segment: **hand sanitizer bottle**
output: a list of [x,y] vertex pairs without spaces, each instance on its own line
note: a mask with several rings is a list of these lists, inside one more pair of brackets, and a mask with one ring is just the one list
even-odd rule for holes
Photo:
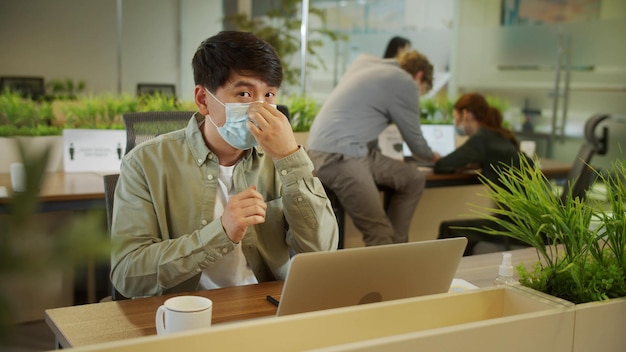
[[512,253],[502,253],[502,261],[499,267],[498,275],[494,281],[493,286],[499,286],[511,284],[517,284],[517,282],[513,276]]

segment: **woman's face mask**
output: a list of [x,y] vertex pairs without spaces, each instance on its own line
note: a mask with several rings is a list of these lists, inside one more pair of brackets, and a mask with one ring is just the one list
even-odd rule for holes
[[247,127],[248,115],[248,109],[251,103],[223,103],[205,88],[206,92],[218,102],[225,107],[225,122],[223,126],[219,127],[215,124],[211,117],[207,115],[208,119],[216,128],[218,132],[225,141],[234,148],[243,150],[252,148],[258,144],[258,143]]
[[460,112],[455,109],[453,110],[454,120],[454,126],[456,134],[460,136],[467,136],[467,133],[464,126],[460,121],[462,116]]

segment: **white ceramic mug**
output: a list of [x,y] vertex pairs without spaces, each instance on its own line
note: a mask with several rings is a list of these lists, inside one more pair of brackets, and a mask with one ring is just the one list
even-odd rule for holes
[[10,174],[11,184],[13,192],[24,192],[26,187],[26,176],[25,171],[24,164],[20,163],[10,163]]
[[163,334],[190,330],[207,327],[211,326],[212,314],[212,301],[206,297],[196,296],[177,296],[167,300],[157,309],[155,319],[157,334]]

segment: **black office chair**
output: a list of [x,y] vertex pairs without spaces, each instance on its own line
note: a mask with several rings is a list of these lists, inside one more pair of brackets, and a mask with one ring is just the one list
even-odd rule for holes
[[574,161],[562,190],[561,197],[561,201],[566,202],[571,190],[571,197],[574,198],[584,199],[588,190],[593,183],[595,173],[589,164],[594,155],[606,155],[608,148],[608,127],[604,126],[600,136],[596,136],[596,128],[602,122],[611,116],[607,114],[596,114],[586,121],[584,129],[584,141]]
[[[114,198],[115,189],[119,178],[119,174],[111,174],[109,175],[105,175],[103,176],[105,195],[105,199],[107,219],[107,224],[109,232],[111,232],[112,222],[112,218]],[[115,301],[118,300],[123,300],[127,298],[117,291],[112,282],[109,280],[111,295],[111,299]],[[110,273],[110,267],[109,270]]]
[[122,118],[125,125],[127,138],[126,153],[133,149],[138,144],[142,142],[153,138],[161,134],[167,133],[176,130],[185,128],[194,112],[190,111],[167,111],[165,112],[143,112],[122,114]]
[[[595,130],[600,123],[610,116],[607,114],[595,114],[585,122],[584,135],[585,139],[575,159],[562,189],[560,199],[562,203],[567,202],[567,197],[585,199],[587,191],[593,182],[593,176],[595,173],[589,165],[592,158],[595,154],[602,155],[606,154],[608,147],[608,130],[606,126],[603,129],[600,137],[597,137]],[[483,228],[485,227],[505,231],[496,224],[486,219],[461,219],[457,220],[444,221],[440,223],[438,238],[463,237],[468,237],[468,244],[464,254],[465,256],[473,254],[474,246],[481,242],[488,242],[496,244],[496,246],[505,250],[509,250],[516,246],[528,246],[523,243],[505,236],[495,236],[476,231],[465,229],[454,229],[451,227],[468,227]]]

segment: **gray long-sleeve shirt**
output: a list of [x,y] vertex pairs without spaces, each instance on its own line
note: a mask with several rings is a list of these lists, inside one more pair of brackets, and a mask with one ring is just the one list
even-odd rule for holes
[[368,152],[367,144],[378,137],[383,130],[391,123],[395,123],[412,153],[422,159],[431,160],[434,155],[423,136],[420,127],[419,90],[416,83],[408,72],[401,68],[396,59],[383,59],[362,53],[348,69],[316,117],[311,128],[308,141],[308,149],[328,153],[338,153],[354,157],[365,157]]

